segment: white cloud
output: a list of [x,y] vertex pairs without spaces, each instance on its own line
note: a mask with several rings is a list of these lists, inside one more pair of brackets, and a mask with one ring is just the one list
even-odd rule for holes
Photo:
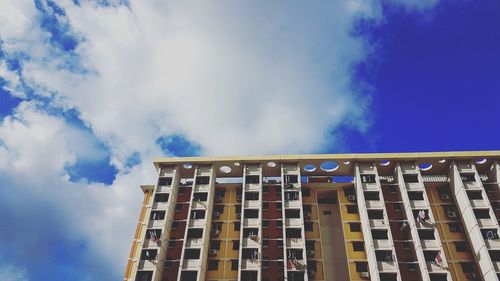
[[5,281],[28,281],[28,279],[26,276],[26,271],[24,268],[13,266],[15,265],[8,264],[6,265],[0,265],[0,280]]
[[[83,1],[79,7],[69,0],[60,1],[68,15],[65,20],[84,40],[74,52],[80,56],[82,65],[90,71],[84,74],[71,71],[62,66],[67,56],[57,52],[49,43],[50,34],[40,28],[32,1],[0,0],[0,27],[0,37],[6,54],[29,53],[30,59],[23,62],[22,75],[26,83],[36,89],[36,94],[47,97],[57,93],[52,105],[68,109],[76,109],[98,139],[110,146],[114,164],[120,170],[112,186],[69,182],[64,168],[81,158],[96,159],[102,156],[91,135],[40,109],[35,102],[24,102],[0,124],[0,175],[13,181],[12,195],[21,194],[34,204],[40,201],[61,213],[63,224],[68,225],[68,237],[83,237],[88,240],[97,260],[106,260],[117,273],[124,269],[141,199],[138,185],[153,181],[152,157],[162,154],[155,140],[162,135],[180,134],[199,144],[204,154],[241,154],[313,152],[336,141],[331,133],[340,123],[347,123],[356,130],[362,130],[369,125],[364,114],[369,100],[351,89],[351,65],[365,56],[369,50],[362,39],[351,36],[352,23],[361,17],[375,19],[381,17],[379,3],[368,1],[336,1],[316,6],[312,4],[253,2],[197,3],[154,1],[131,1],[128,7],[103,8],[90,1]],[[0,75],[8,80],[10,89],[17,87],[18,79],[0,60]],[[143,162],[125,172],[124,163],[135,152],[139,152]]]

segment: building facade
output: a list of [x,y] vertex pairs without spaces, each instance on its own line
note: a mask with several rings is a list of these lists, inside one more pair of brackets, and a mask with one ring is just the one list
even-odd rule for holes
[[154,161],[158,174],[157,184],[141,186],[144,198],[125,274],[124,281],[227,281],[231,280],[258,281],[291,280],[390,280],[430,281],[453,280],[500,280],[500,249],[499,230],[500,208],[500,151],[473,152],[373,154],[304,155],[251,157],[185,158],[161,158]]

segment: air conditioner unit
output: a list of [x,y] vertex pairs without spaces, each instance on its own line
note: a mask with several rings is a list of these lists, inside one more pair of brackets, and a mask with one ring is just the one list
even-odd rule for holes
[[440,195],[441,199],[444,200],[449,200],[450,198],[448,194],[444,193]]
[[217,254],[217,250],[215,249],[210,249],[209,251],[209,255],[211,255],[212,256]]
[[448,211],[447,214],[448,217],[451,218],[456,218],[456,212],[454,211]]
[[360,275],[362,278],[369,278],[369,273],[367,272],[361,272]]
[[314,256],[315,254],[315,250],[307,250],[306,254],[309,256]]
[[355,201],[356,200],[356,196],[351,194],[352,195],[348,195],[347,198],[349,201]]
[[473,279],[477,278],[477,275],[474,273],[466,273],[466,277],[469,279]]
[[220,203],[223,201],[223,197],[219,196],[216,196],[215,198],[215,202]]

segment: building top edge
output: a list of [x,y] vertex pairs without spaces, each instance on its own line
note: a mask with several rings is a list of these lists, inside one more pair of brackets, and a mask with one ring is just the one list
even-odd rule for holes
[[291,161],[295,160],[299,161],[316,160],[356,160],[385,159],[389,160],[393,159],[404,160],[411,160],[425,158],[459,158],[482,157],[500,157],[500,150],[491,150],[489,151],[460,151],[438,152],[413,152],[391,153],[367,153],[345,154],[301,154],[279,155],[230,156],[218,156],[212,157],[208,156],[200,157],[163,157],[155,158],[153,162],[157,168],[162,164],[180,164],[188,162],[192,164],[203,163],[209,163],[233,161],[245,161],[249,162],[268,161]]

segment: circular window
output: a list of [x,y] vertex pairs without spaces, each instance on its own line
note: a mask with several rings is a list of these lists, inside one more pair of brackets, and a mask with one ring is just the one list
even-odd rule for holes
[[483,158],[476,160],[476,164],[485,164],[487,160],[486,158]]
[[380,163],[381,166],[388,166],[390,163],[390,161],[388,160],[381,160]]
[[306,165],[302,168],[306,171],[309,172],[314,172],[316,170],[316,166],[311,164],[307,164],[309,165]]
[[431,169],[432,168],[432,164],[430,163],[424,163],[419,165],[420,170],[425,171],[427,171]]
[[334,161],[324,161],[320,166],[321,170],[325,171],[326,172],[332,172],[338,169],[339,167],[338,163]]
[[193,167],[192,164],[188,163],[184,163],[186,164],[183,164],[183,167],[186,169],[191,169]]
[[233,170],[228,166],[222,166],[221,168],[220,166],[220,171],[225,174],[229,173]]
[[268,162],[267,165],[268,167],[272,168],[276,167],[277,164],[276,163],[271,161],[272,162]]

